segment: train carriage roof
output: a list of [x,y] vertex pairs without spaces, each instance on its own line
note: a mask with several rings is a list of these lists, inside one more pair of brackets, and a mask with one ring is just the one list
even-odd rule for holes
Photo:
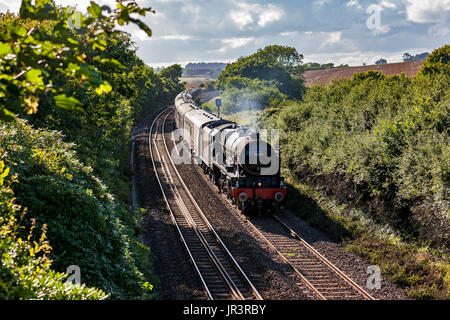
[[199,128],[204,125],[211,122],[217,121],[221,121],[222,119],[212,114],[207,112],[202,109],[196,109],[191,111],[190,111],[185,114],[185,118],[187,119],[192,123],[193,123],[195,127]]
[[180,104],[176,104],[176,108],[179,114],[183,115],[188,112],[194,110],[198,110],[199,108],[198,106],[192,103],[178,103]]

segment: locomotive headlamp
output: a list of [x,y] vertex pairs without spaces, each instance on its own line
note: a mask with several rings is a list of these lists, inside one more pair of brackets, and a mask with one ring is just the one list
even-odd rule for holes
[[258,187],[261,187],[262,185],[262,183],[260,182],[258,182]]
[[277,192],[274,197],[277,202],[281,202],[284,198],[284,197],[283,193],[279,192]]
[[245,192],[241,192],[238,197],[240,198],[238,199],[242,202],[244,202],[248,200],[248,196]]

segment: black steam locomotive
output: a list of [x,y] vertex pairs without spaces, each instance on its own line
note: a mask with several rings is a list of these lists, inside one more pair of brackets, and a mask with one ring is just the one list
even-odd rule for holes
[[274,149],[260,137],[260,133],[252,129],[240,126],[235,123],[219,117],[202,109],[194,102],[200,92],[199,88],[193,88],[179,94],[175,100],[175,120],[181,136],[196,162],[218,187],[220,191],[224,193],[246,214],[276,212],[286,196],[286,189],[283,178],[280,173],[280,160],[278,151]]

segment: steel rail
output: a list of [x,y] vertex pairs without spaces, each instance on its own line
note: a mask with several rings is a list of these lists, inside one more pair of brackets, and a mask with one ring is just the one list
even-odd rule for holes
[[[210,231],[214,236],[226,254],[245,281],[250,288],[255,297],[259,300],[264,300],[260,294],[254,286],[248,277],[230,252],[221,239],[212,226],[204,213],[198,205],[191,193],[187,187],[184,181],[176,167],[175,163],[174,163],[169,151],[168,146],[165,139],[163,139],[167,154],[169,155],[169,159],[179,180],[185,191],[192,203],[195,207],[197,211],[200,215]],[[166,117],[167,118],[170,113],[170,111]],[[163,126],[164,129],[164,123]]]
[[[212,233],[222,249],[226,254],[225,256],[231,261],[235,268],[239,277],[245,280],[244,283],[250,288],[253,295],[257,300],[262,298],[248,278],[242,270],[216,233],[190,193],[180,175],[170,155],[165,137],[165,122],[172,111],[167,108],[159,113],[153,121],[150,130],[149,143],[153,167],[161,190],[173,222],[176,226],[177,230],[184,245],[195,268],[208,295],[209,299],[214,300],[214,295],[210,287],[208,287],[207,281],[203,275],[198,264],[195,260],[194,255],[191,251],[178,222],[176,216],[171,207],[173,203],[171,204],[161,182],[154,158],[154,150],[159,157],[161,166],[160,168],[167,180],[167,184],[179,210],[190,228],[194,232],[210,261],[230,291],[230,296],[235,299],[244,299],[244,297],[216,255],[194,220],[189,211],[174,181],[174,177],[171,171],[175,172],[179,182],[182,186],[191,203],[197,211],[206,225],[210,233]],[[160,152],[157,144],[158,128],[156,128],[154,137],[152,138],[154,126],[167,110],[169,110],[162,121],[161,132],[162,139],[167,156],[170,161],[172,170],[169,169],[169,165]],[[153,150],[152,143],[156,146]]]
[[291,228],[280,218],[276,215],[273,215],[273,218],[289,231],[291,235],[298,239],[306,248],[324,263],[331,269],[340,277],[344,280],[352,287],[360,293],[365,299],[370,300],[377,300],[362,288],[344,273],[337,267],[327,259],[321,254],[313,247],[302,238]]
[[175,197],[174,198],[178,206],[182,212],[183,216],[186,220],[191,228],[195,233],[209,257],[210,260],[214,265],[220,276],[225,282],[231,292],[231,296],[239,300],[244,300],[243,296],[222,265],[206,240],[201,232],[190,214],[177,189],[174,182],[169,170],[167,163],[162,157],[161,159],[165,168],[165,172],[170,182],[169,185],[170,188]]
[[248,224],[258,235],[284,262],[296,273],[301,280],[306,286],[315,296],[321,300],[327,300],[323,294],[300,272],[278,249],[273,245],[255,225],[241,213],[237,214],[241,215]]
[[156,177],[167,207],[170,213],[170,217],[176,228],[187,253],[188,253],[190,259],[193,264],[196,271],[203,285],[210,300],[213,300],[213,297],[205,281],[193,256],[177,222],[174,216],[174,214],[171,208],[167,197],[165,193],[160,179],[157,171],[153,153],[152,142],[156,144],[154,139],[152,139],[153,132],[153,128],[157,120],[163,113],[167,111],[168,107],[159,113],[152,122],[151,127],[149,133],[149,142],[150,154],[155,174]]

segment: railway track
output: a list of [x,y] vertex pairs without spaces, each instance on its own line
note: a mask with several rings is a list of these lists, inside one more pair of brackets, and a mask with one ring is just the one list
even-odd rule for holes
[[[171,111],[165,111],[158,116],[152,125],[150,138],[153,142],[159,161],[159,165],[154,161],[151,141],[150,148],[156,174],[174,222],[178,230],[183,242],[208,294],[210,299],[263,299],[243,272],[220,239],[197,204],[184,183],[170,155],[164,135],[165,129],[165,122]],[[248,219],[238,211],[236,211],[248,224],[259,238],[263,240],[286,263],[290,266],[315,298],[323,300],[347,300],[354,299],[375,300],[372,296],[347,276],[297,234],[276,215],[271,218]],[[161,182],[160,176],[164,180],[165,184]]]
[[346,275],[304,240],[276,215],[270,218],[248,220],[245,216],[244,218],[260,237],[281,257],[283,261],[289,265],[315,297],[321,300],[375,300],[372,296]]
[[209,298],[215,300],[262,300],[261,296],[221,240],[190,193],[179,173],[171,157],[165,138],[165,123],[168,116],[172,112],[172,108],[167,108],[158,115],[153,122],[150,129],[149,140],[150,153],[155,174],[170,213],[171,217],[186,250],[202,283]]

